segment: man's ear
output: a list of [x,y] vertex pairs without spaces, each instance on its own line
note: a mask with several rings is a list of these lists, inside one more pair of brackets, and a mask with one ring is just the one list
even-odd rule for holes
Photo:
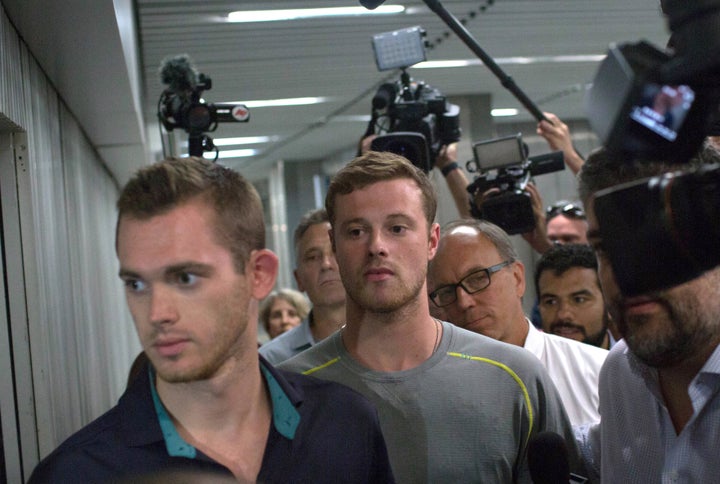
[[293,271],[293,275],[296,282],[297,287],[300,292],[306,292],[306,291],[302,282],[298,276],[297,268]]
[[525,269],[524,265],[520,260],[516,260],[512,265],[512,269],[516,284],[516,292],[518,297],[522,298],[525,292],[526,287],[525,274]]
[[279,263],[278,257],[274,253],[268,249],[253,250],[248,262],[249,266],[245,272],[250,275],[252,297],[260,301],[267,296],[273,288],[277,279]]
[[437,251],[439,245],[440,235],[440,227],[438,223],[433,223],[430,228],[429,238],[429,242],[428,249],[429,247],[428,260],[433,259]]

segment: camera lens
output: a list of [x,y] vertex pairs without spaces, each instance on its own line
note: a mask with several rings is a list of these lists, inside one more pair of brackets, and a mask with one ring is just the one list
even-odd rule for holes
[[203,104],[195,104],[188,109],[186,119],[188,128],[196,130],[205,131],[210,127],[212,117],[208,106]]

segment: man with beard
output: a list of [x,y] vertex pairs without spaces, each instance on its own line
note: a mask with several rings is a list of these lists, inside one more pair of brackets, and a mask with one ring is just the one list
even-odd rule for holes
[[460,327],[525,349],[534,355],[544,366],[557,388],[572,424],[582,424],[599,420],[597,385],[600,369],[607,354],[605,350],[542,332],[532,325],[524,314],[522,299],[525,289],[525,270],[506,232],[496,225],[482,220],[469,219],[450,222],[444,226],[435,258],[431,261],[428,272],[428,285],[431,315],[444,319]]
[[394,473],[400,483],[443,482],[530,482],[527,460],[527,444],[538,432],[549,430],[569,439],[571,469],[577,471],[576,446],[560,399],[546,372],[529,353],[434,319],[430,316],[426,288],[427,263],[436,253],[440,228],[434,222],[437,200],[428,176],[403,157],[390,153],[369,151],[349,163],[335,175],[327,191],[326,206],[331,225],[331,240],[347,295],[346,308],[347,318],[345,328],[279,366],[343,383],[369,397],[377,406]]
[[555,246],[545,253],[538,261],[535,272],[535,284],[544,331],[605,349],[609,349],[615,342],[608,328],[609,322],[597,271],[597,259],[591,246],[583,244],[567,244]]
[[64,442],[36,468],[29,482],[136,482],[160,473],[185,474],[188,482],[199,478],[196,472],[231,477],[240,482],[394,482],[375,410],[365,398],[343,386],[276,370],[257,354],[257,323],[259,302],[271,291],[277,276],[278,258],[265,247],[265,231],[261,201],[254,187],[236,172],[200,158],[169,159],[139,171],[123,189],[118,202],[116,249],[128,305],[149,364],[145,363],[116,406]]
[[[587,210],[589,226],[588,239],[598,255],[600,281],[610,313],[623,339],[613,346],[600,377],[600,409],[602,417],[600,424],[578,436],[583,444],[584,454],[600,473],[604,482],[715,482],[720,472],[720,461],[717,456],[720,417],[720,268],[715,268],[692,280],[665,290],[627,298],[620,291],[606,253],[594,209],[593,194],[602,189],[674,170],[686,169],[689,165],[672,165],[656,161],[630,160],[599,149],[590,156],[579,176],[579,191]],[[716,150],[706,147],[695,161],[718,162]]]

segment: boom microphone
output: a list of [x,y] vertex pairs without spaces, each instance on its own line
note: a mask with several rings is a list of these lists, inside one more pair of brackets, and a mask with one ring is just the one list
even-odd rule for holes
[[385,0],[379,0],[381,1],[373,0],[360,0],[360,4],[366,8],[370,10],[372,10],[376,8],[383,3],[384,3]]
[[188,56],[184,54],[172,57],[167,57],[162,61],[160,71],[160,76],[162,83],[168,85],[171,92],[179,93],[193,91],[197,85],[198,77],[198,73],[192,65]]

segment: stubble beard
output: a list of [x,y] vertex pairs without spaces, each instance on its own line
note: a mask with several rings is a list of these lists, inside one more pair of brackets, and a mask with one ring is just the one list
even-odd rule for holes
[[168,365],[164,368],[153,363],[157,376],[168,383],[187,383],[208,380],[217,375],[222,366],[232,358],[237,358],[240,351],[242,341],[248,326],[247,320],[241,323],[237,322],[232,324],[242,324],[235,333],[222,328],[226,331],[216,331],[214,336],[210,340],[215,343],[204,351],[193,346],[194,354],[190,355],[181,355],[180,358],[190,358],[199,359],[199,363],[192,363],[188,366],[177,368],[173,365]]
[[381,299],[377,297],[372,284],[367,284],[362,281],[352,289],[347,291],[348,297],[358,306],[364,310],[372,313],[383,314],[391,313],[401,309],[420,297],[420,293],[423,288],[423,280],[416,281],[411,284],[400,284],[393,288],[385,288],[392,292]]
[[[632,350],[633,354],[650,367],[660,368],[673,366],[693,356],[710,341],[714,341],[718,338],[716,329],[717,321],[710,321],[709,315],[702,310],[702,303],[694,295],[684,294],[683,297],[671,299],[663,295],[657,301],[666,309],[662,314],[654,316],[647,315],[627,316],[623,310],[617,319],[618,327],[628,346]],[[661,319],[656,325],[660,330],[651,335],[641,329],[656,317]]]
[[587,335],[587,332],[585,332],[585,336],[583,340],[584,343],[599,347],[602,347],[603,342],[608,335],[609,321],[609,317],[607,309],[604,306],[603,313],[603,321],[601,330],[596,333],[592,335]]

